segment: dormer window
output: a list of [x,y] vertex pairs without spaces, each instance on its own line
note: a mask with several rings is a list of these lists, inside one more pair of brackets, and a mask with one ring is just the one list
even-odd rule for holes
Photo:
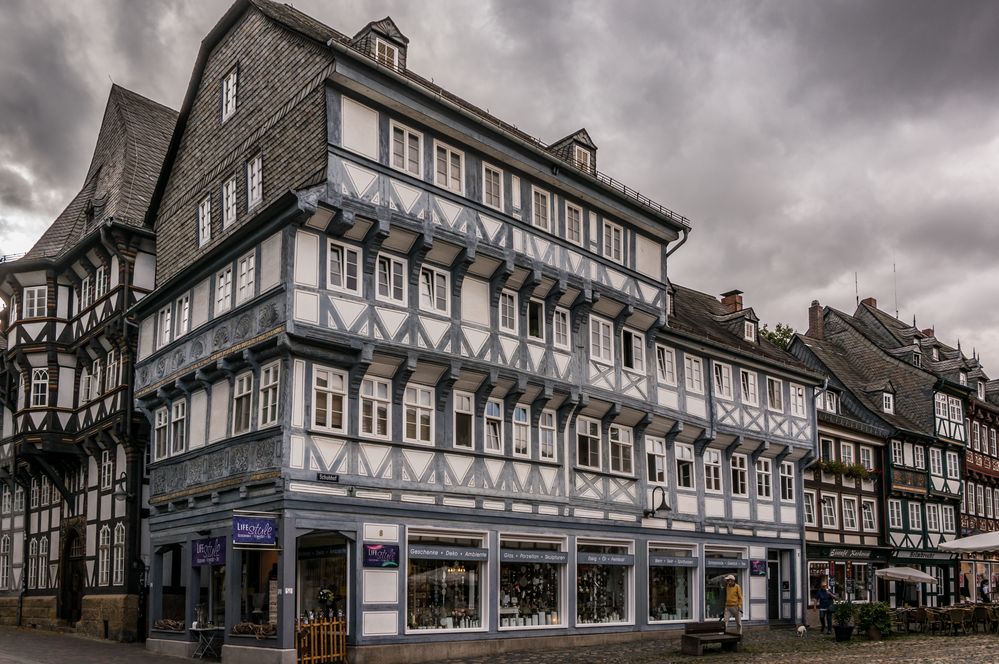
[[912,362],[915,367],[921,367],[921,354],[919,353],[913,353]]
[[222,81],[221,94],[221,99],[222,103],[221,110],[221,121],[224,122],[235,113],[237,105],[237,69],[233,68],[225,77]]
[[939,361],[939,350],[937,347],[933,347],[931,353],[931,354],[933,361]]
[[756,342],[756,324],[751,321],[744,321],[744,340],[751,342]]
[[889,392],[883,392],[883,412],[891,414],[894,414],[895,410],[894,399],[894,395]]
[[977,388],[978,398],[983,401],[985,400],[986,396],[986,388],[984,380],[979,380],[977,384]]
[[398,69],[398,51],[396,47],[382,40],[376,38],[376,59],[379,63],[394,69]]
[[578,145],[573,145],[573,158],[577,167],[588,172],[593,170],[592,161],[592,156],[590,151],[583,147]]
[[959,381],[962,386],[967,386],[968,384],[968,379],[967,372],[963,371],[962,370],[959,374]]

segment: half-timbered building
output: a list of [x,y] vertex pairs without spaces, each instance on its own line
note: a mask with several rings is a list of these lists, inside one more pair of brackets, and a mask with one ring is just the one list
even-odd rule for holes
[[127,310],[153,288],[154,264],[152,234],[144,225],[144,216],[177,114],[169,109],[116,85],[111,90],[90,167],[78,194],[24,257],[0,263],[0,295],[7,324],[0,329],[0,493],[0,624],[66,628],[97,637],[134,640],[145,623],[140,610],[146,560],[142,547],[142,513],[145,419],[135,416],[131,379],[137,326]]
[[597,147],[584,129],[548,146],[407,69],[408,40],[388,17],[348,37],[289,7],[264,0],[240,0],[204,40],[149,214],[157,234],[157,288],[134,308],[140,320],[136,397],[150,428],[151,648],[184,654],[193,650],[193,622],[223,626],[223,656],[285,662],[295,645],[295,619],[329,613],[347,619],[349,644],[364,661],[397,661],[399,644],[421,644],[406,657],[439,660],[453,652],[515,647],[526,638],[546,636],[586,643],[717,616],[722,577],[737,573],[746,591],[747,620],[795,619],[802,607],[801,473],[814,448],[816,375],[758,336],[756,315],[732,292],[720,300],[668,283],[666,262],[689,232],[688,220],[597,171]]

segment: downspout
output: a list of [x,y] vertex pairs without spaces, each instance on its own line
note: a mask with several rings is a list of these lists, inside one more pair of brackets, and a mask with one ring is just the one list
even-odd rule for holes
[[[806,625],[807,608],[810,597],[807,548],[807,528],[804,516],[804,482],[803,475],[805,468],[802,468],[801,487],[799,505],[799,509],[801,528],[801,585],[802,599],[798,625]],[[818,442],[818,432],[817,401],[818,397],[828,392],[829,380],[828,376],[823,379],[822,389],[813,392],[813,408],[812,412],[815,442]],[[813,460],[819,458],[819,449],[813,449]]]
[[686,228],[681,228],[680,233],[683,235],[679,242],[672,247],[668,249],[664,258],[664,262],[667,259],[678,249],[686,242],[689,236],[689,230]]
[[24,520],[22,552],[21,583],[19,588],[18,599],[17,618],[16,623],[17,627],[22,627],[24,597],[26,590],[28,570],[28,565],[33,563],[33,561],[28,561],[31,507],[30,486],[30,480],[27,486],[21,484],[24,491]]

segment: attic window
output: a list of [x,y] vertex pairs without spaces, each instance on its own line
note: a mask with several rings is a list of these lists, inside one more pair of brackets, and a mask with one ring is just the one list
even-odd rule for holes
[[754,322],[748,321],[744,321],[744,340],[751,342],[755,342],[756,338],[756,326]]
[[885,413],[894,414],[894,394],[887,392],[883,392],[883,410]]
[[376,39],[376,47],[375,49],[377,62],[394,69],[398,69],[398,52],[397,48],[380,39]]
[[237,105],[237,69],[234,67],[225,77],[222,81],[221,94],[221,121],[224,122],[235,113]]
[[921,367],[921,354],[919,353],[914,353],[912,359],[912,361],[913,365],[917,367]]
[[977,386],[978,398],[983,401],[985,400],[986,396],[986,388],[984,380],[978,380]]
[[967,372],[963,371],[962,370],[959,374],[959,381],[962,386],[967,386],[968,384],[968,379]]
[[932,350],[931,354],[934,361],[939,361],[939,350],[937,347],[933,347]]
[[574,146],[573,156],[576,166],[581,169],[586,171],[590,171],[593,169],[591,155],[590,151],[579,145]]

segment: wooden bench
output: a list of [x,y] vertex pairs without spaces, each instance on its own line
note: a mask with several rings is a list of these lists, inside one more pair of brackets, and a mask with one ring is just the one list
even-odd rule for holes
[[684,633],[681,639],[681,653],[698,656],[703,655],[704,645],[719,644],[722,650],[736,653],[742,637],[739,633],[726,633],[725,624],[716,620],[711,622],[689,623],[685,624]]

